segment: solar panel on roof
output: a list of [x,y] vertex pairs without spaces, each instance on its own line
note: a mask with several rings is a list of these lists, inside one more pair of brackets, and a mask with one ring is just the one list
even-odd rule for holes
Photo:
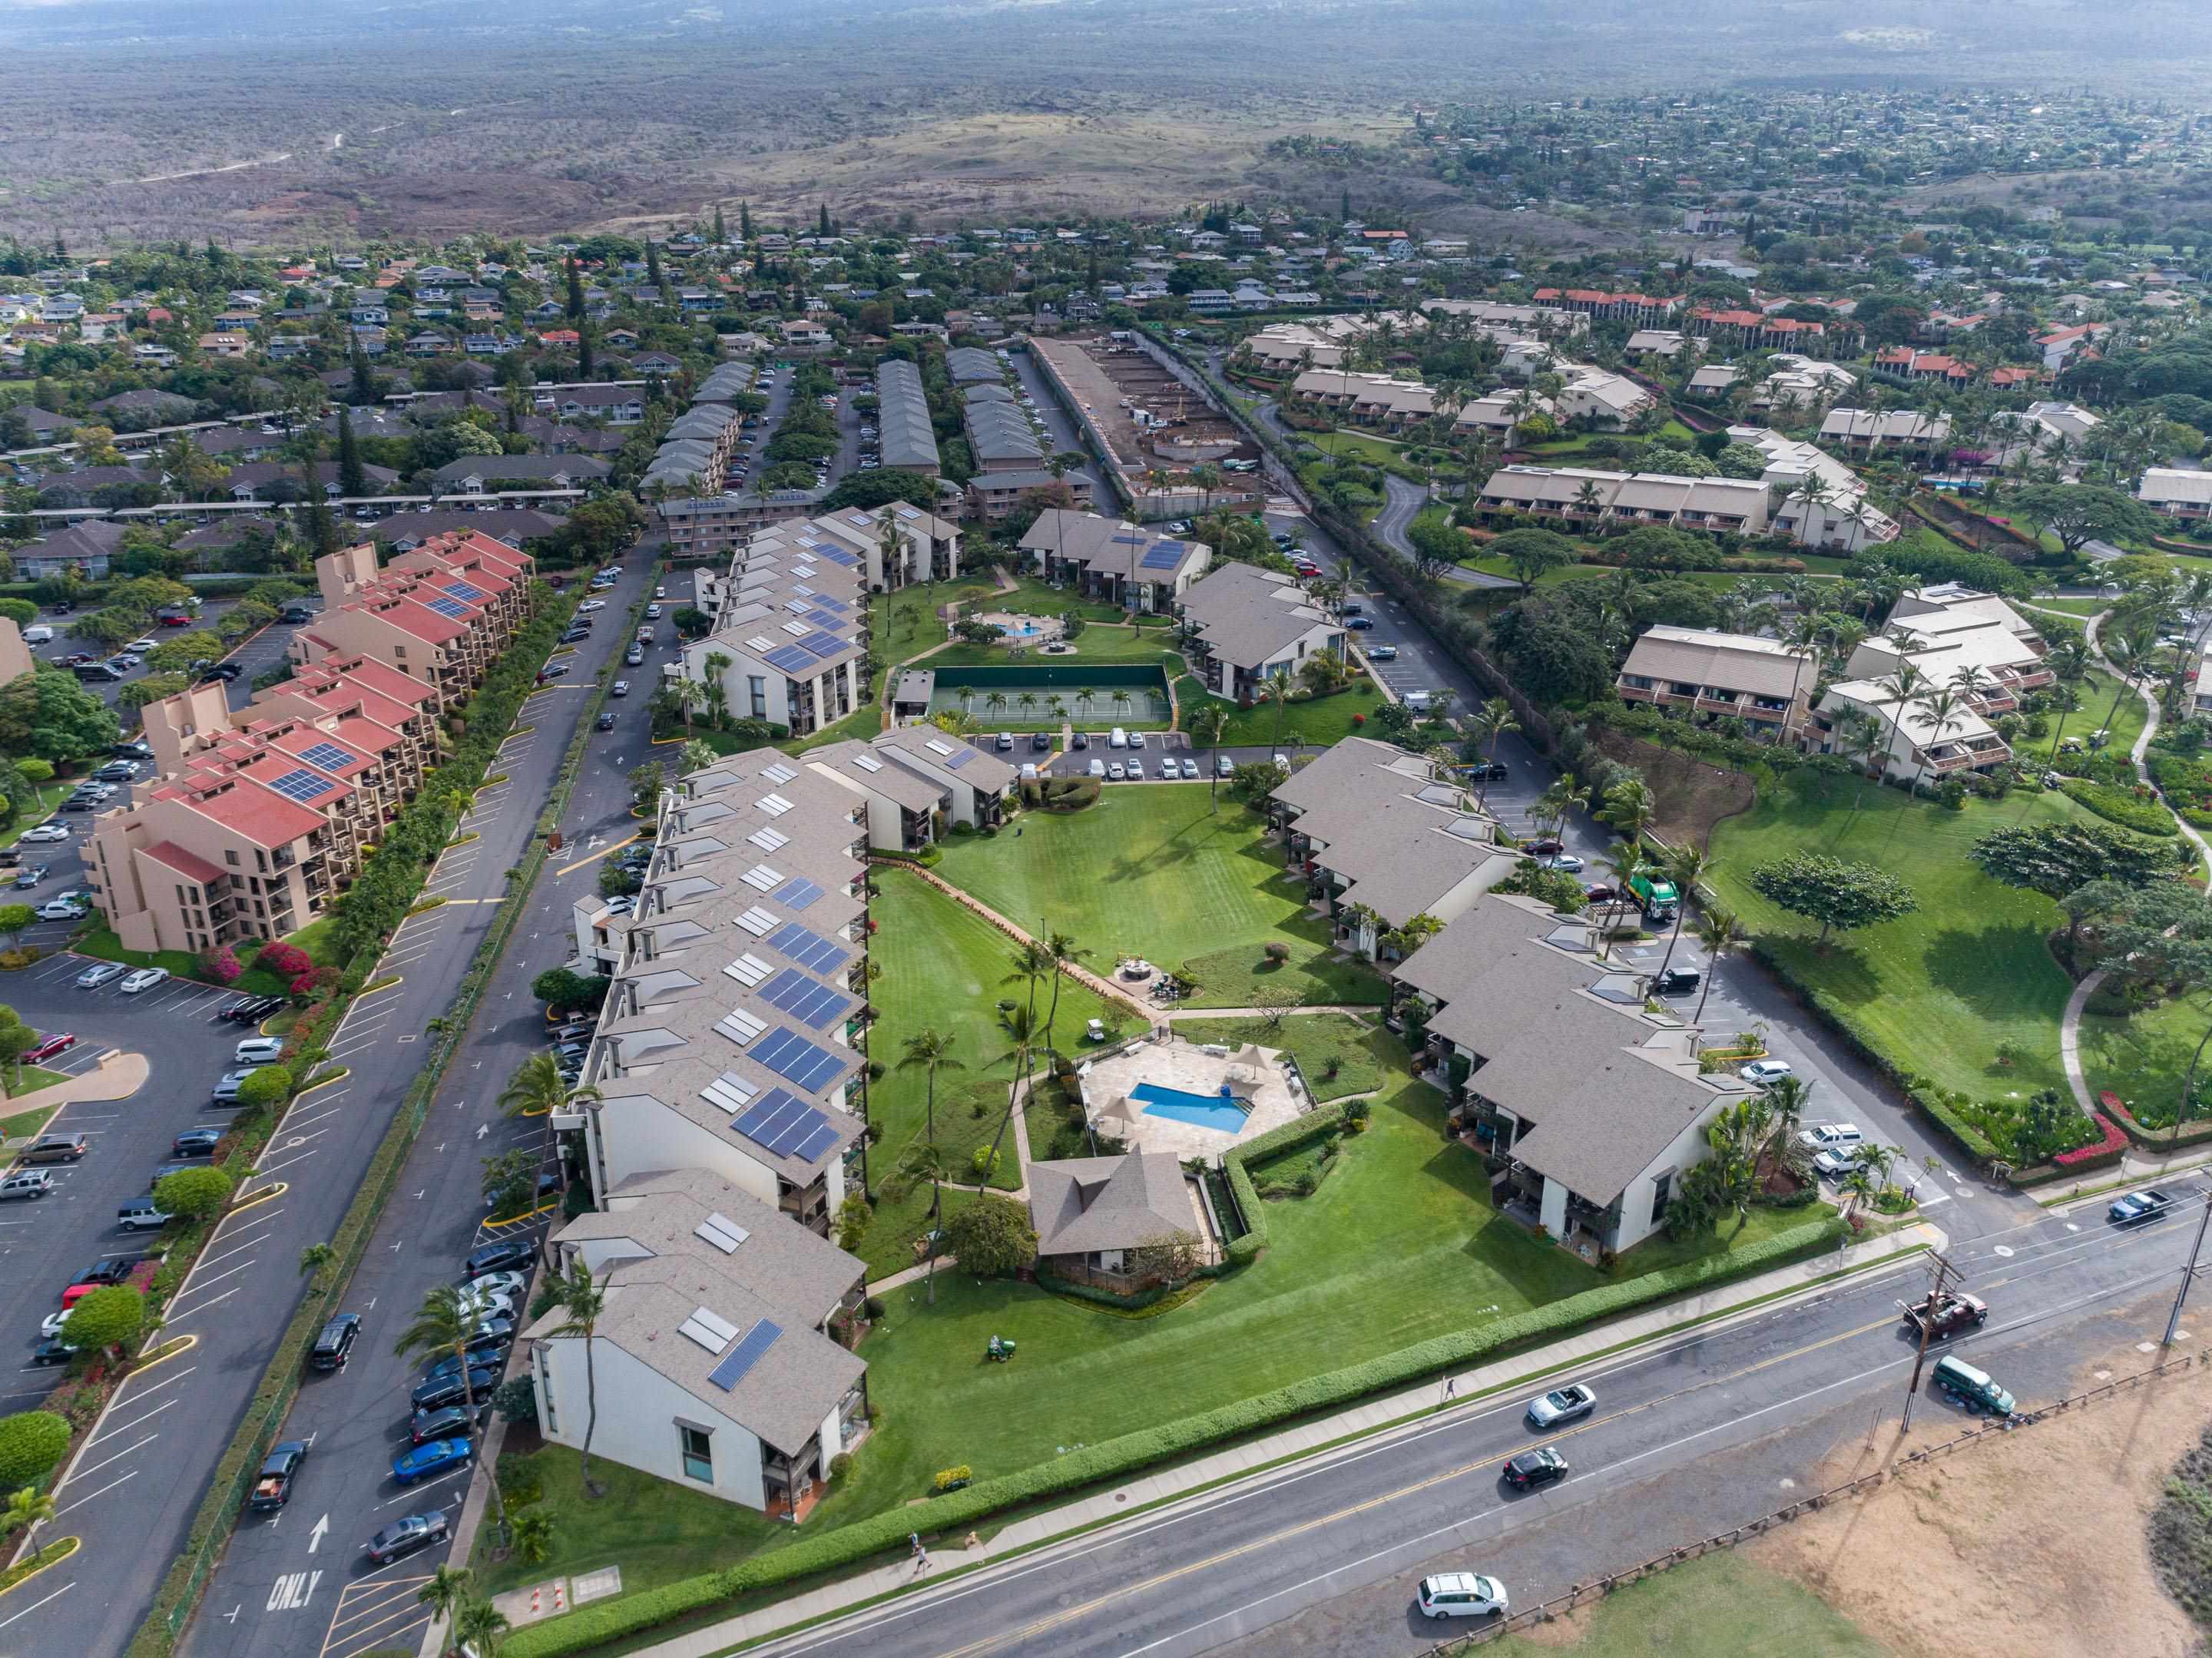
[[820,659],[796,645],[789,645],[766,653],[763,660],[787,674],[811,675],[817,667]]
[[827,1127],[827,1120],[817,1108],[781,1087],[771,1089],[729,1125],[732,1128],[777,1156],[790,1155],[787,1148],[804,1144],[817,1127]]
[[946,768],[957,771],[960,769],[975,757],[976,751],[972,749],[963,749],[945,762]]
[[797,969],[785,969],[757,987],[761,999],[815,1030],[825,1030],[854,1005],[854,999],[817,982]]
[[749,842],[767,852],[773,852],[789,843],[789,837],[773,829],[763,827],[746,837]]
[[820,550],[823,556],[842,567],[852,568],[861,562],[858,556],[836,549],[825,547]]
[[768,945],[810,970],[822,975],[836,971],[848,957],[851,952],[799,923],[787,923],[768,938]]
[[749,908],[737,918],[736,923],[757,937],[764,937],[778,926],[777,919],[769,912],[756,906]]
[[331,769],[356,763],[359,756],[333,744],[319,741],[303,750],[301,757],[311,764],[326,769]]
[[925,741],[925,749],[941,756],[950,756],[955,750],[952,745],[939,738],[932,738]]
[[759,1092],[758,1088],[733,1072],[725,1072],[702,1089],[702,1096],[710,1103],[727,1111],[738,1112],[745,1108]]
[[299,802],[311,801],[337,786],[330,780],[309,770],[300,768],[289,771],[270,780],[269,786],[290,799]]
[[1171,569],[1179,565],[1185,555],[1185,550],[1181,543],[1164,542],[1158,544],[1146,552],[1139,562],[1139,569]]
[[744,1010],[735,1010],[717,1023],[716,1029],[742,1048],[755,1039],[767,1028],[765,1022]]
[[701,1305],[679,1327],[680,1332],[711,1353],[720,1354],[738,1335],[737,1327]]
[[434,597],[422,601],[426,607],[447,618],[458,621],[465,619],[471,614],[466,607],[450,598]]
[[465,582],[455,580],[445,584],[444,592],[459,598],[470,601],[480,601],[487,596],[480,590]]
[[849,619],[822,610],[807,611],[806,619],[818,628],[825,629],[833,629],[843,625]]
[[808,1092],[816,1092],[835,1082],[843,1069],[842,1060],[789,1029],[778,1028],[767,1033],[753,1050],[753,1057],[761,1064]]
[[799,647],[825,659],[838,654],[848,648],[846,643],[827,630],[817,629],[799,641]]
[[772,1320],[763,1319],[756,1323],[711,1372],[708,1380],[724,1391],[730,1391],[743,1379],[783,1333]]
[[763,864],[757,864],[742,873],[739,878],[745,884],[762,892],[770,892],[784,882],[785,878],[771,867]]
[[803,910],[823,896],[824,890],[815,883],[804,878],[793,878],[773,895],[775,900],[793,909]]
[[773,783],[780,784],[789,781],[798,775],[796,769],[780,761],[763,768],[762,776]]
[[1111,537],[1112,544],[1133,546],[1140,546],[1147,544],[1147,537],[1140,534],[1121,534]]
[[871,773],[881,771],[884,768],[882,762],[869,755],[855,755],[852,762],[860,769]]

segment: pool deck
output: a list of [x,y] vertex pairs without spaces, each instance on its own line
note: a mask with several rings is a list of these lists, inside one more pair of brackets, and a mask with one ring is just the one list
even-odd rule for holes
[[1125,1121],[1123,1102],[1132,1089],[1145,1082],[1206,1096],[1218,1096],[1232,1067],[1230,1057],[1206,1053],[1197,1046],[1176,1040],[1164,1043],[1143,1042],[1125,1053],[1093,1062],[1083,1083],[1087,1107],[1113,1133],[1127,1139],[1133,1150],[1170,1152],[1180,1157],[1215,1158],[1232,1146],[1289,1122],[1311,1106],[1303,1090],[1293,1093],[1280,1051],[1263,1048],[1259,1084],[1249,1097],[1250,1109],[1240,1131],[1231,1133],[1144,1113],[1140,1101]]

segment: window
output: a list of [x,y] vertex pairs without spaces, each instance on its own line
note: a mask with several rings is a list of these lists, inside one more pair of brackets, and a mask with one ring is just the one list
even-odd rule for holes
[[1673,1170],[1657,1176],[1654,1183],[1651,1218],[1655,1225],[1661,1221],[1669,1199]]
[[748,676],[748,683],[752,718],[765,718],[768,711],[765,691],[766,681],[763,676]]
[[707,1431],[678,1423],[680,1450],[685,1476],[708,1485],[714,1483],[710,1436]]
[[239,866],[240,861],[236,850],[226,850],[225,855],[228,863],[233,866]]

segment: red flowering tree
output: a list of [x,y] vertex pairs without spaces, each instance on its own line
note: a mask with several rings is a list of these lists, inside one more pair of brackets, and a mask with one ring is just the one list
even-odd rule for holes
[[228,986],[238,978],[242,969],[234,951],[226,944],[202,951],[198,961],[202,975],[215,983]]
[[[280,980],[292,983],[310,973],[314,966],[312,957],[303,950],[284,943],[272,943],[264,945],[256,958],[256,964]],[[295,983],[295,993],[300,987]]]

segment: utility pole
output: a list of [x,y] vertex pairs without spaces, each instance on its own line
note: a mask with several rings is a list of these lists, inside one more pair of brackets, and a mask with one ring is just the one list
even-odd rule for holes
[[2200,1212],[2200,1224],[2192,1245],[2191,1254],[2179,1285],[2172,1309],[2161,1341],[2161,1349],[2170,1349],[2175,1339],[2188,1290],[2193,1279],[2199,1255],[2205,1239],[2208,1224],[2212,1222],[2212,1192],[2208,1192]]
[[1957,1271],[1942,1254],[1931,1254],[1936,1273],[1926,1303],[1927,1315],[1915,1321],[1919,1329],[1918,1348],[1899,1424],[1899,1435],[1909,1430],[1914,1402],[1918,1394],[1932,1328],[1950,1277]]

